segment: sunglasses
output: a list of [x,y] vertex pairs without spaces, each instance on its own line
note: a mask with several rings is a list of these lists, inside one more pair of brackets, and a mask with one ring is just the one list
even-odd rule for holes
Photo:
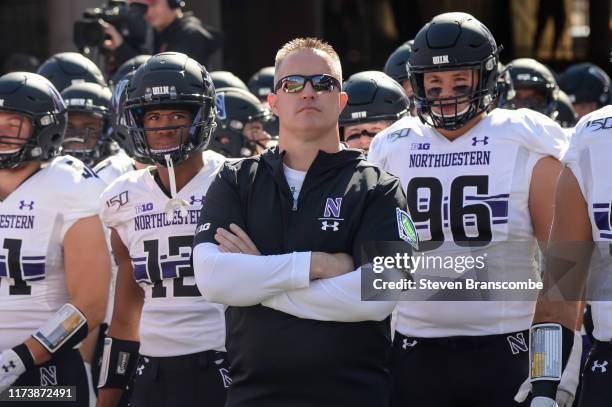
[[330,75],[324,74],[318,74],[316,75],[307,76],[301,75],[289,75],[279,80],[276,84],[274,90],[275,94],[281,87],[285,93],[297,93],[302,91],[309,81],[315,92],[331,92],[336,88],[341,90],[341,85],[338,79]]

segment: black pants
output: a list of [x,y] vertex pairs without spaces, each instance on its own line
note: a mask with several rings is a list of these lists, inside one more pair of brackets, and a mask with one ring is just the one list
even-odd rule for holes
[[134,376],[132,397],[130,403],[131,407],[190,407],[194,406],[207,407],[223,407],[226,399],[226,390],[231,382],[228,369],[229,364],[225,352],[208,351],[199,353],[174,357],[154,357],[140,356]]
[[423,338],[406,337],[396,332],[394,339],[391,361],[392,391],[392,407],[398,407],[505,407],[528,406],[528,403],[518,404],[513,399],[521,384],[528,376],[528,331],[510,334],[473,337]]
[[612,343],[608,342],[595,341],[592,347],[582,373],[582,390],[581,388],[579,407],[607,407],[612,405]]
[[31,406],[58,407],[89,407],[89,386],[83,361],[78,350],[72,349],[63,354],[54,356],[51,360],[44,364],[30,369],[20,376],[12,386],[76,386],[76,401],[72,402],[68,401],[50,402],[51,401],[39,402],[32,402],[28,401],[20,402],[0,402],[0,407]]

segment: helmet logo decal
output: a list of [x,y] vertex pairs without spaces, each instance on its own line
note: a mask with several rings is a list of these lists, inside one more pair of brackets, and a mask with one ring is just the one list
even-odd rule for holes
[[225,105],[225,97],[224,93],[218,93],[216,96],[216,102],[217,118],[221,120],[225,120],[227,117]]
[[442,55],[440,56],[433,56],[433,64],[440,64],[449,63],[449,60],[448,55]]
[[176,87],[174,86],[170,86],[167,85],[163,86],[155,86],[150,88],[146,88],[145,93],[155,95],[176,94]]
[[360,112],[355,112],[351,113],[351,118],[354,119],[366,118],[367,116],[367,111],[358,111]]
[[77,98],[66,99],[66,104],[69,106],[86,106],[90,107],[93,106],[93,99]]
[[4,106],[4,99],[0,99],[0,106]]

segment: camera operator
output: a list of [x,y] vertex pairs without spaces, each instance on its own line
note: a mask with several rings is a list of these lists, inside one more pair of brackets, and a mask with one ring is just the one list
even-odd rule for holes
[[[190,12],[182,12],[186,4],[181,0],[131,0],[131,4],[136,2],[148,5],[145,18],[154,30],[154,48],[152,54],[168,51],[180,52],[186,54],[203,65],[207,65],[209,56],[221,46],[222,39],[220,33],[212,33],[203,27],[201,21]],[[141,50],[136,50],[124,41],[123,37],[112,24],[104,24],[105,30],[110,37],[103,45],[108,49],[114,52],[116,64],[120,64],[132,57],[142,53]]]

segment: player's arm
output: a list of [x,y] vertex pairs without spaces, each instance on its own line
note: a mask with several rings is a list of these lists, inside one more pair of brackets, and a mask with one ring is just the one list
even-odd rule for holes
[[[78,332],[69,332],[75,338],[81,338],[67,342],[74,345],[84,339],[88,332],[98,326],[103,320],[106,308],[110,278],[110,257],[106,244],[103,229],[99,219],[97,215],[78,220],[69,228],[64,237],[64,263],[67,286],[70,297],[69,304],[77,310],[66,310],[68,314],[75,311],[75,315],[69,315],[68,318],[84,318],[83,328],[74,329]],[[40,333],[46,334],[49,330],[44,328],[37,332],[33,338],[28,339],[26,343],[33,357],[36,364],[41,364],[49,360],[52,355],[51,351],[56,352],[67,345],[59,345],[41,338]],[[80,317],[76,315],[77,311],[81,313]],[[43,346],[43,342],[48,346]]]
[[[546,255],[546,266],[544,274],[544,290],[540,293],[530,334],[530,355],[536,355],[542,364],[530,359],[530,385],[527,381],[517,395],[517,402],[531,390],[533,399],[532,404],[537,402],[558,403],[560,407],[570,406],[573,400],[578,382],[581,347],[580,335],[575,332],[583,304],[579,300],[584,284],[592,245],[585,244],[591,240],[591,229],[587,206],[575,176],[568,167],[561,172],[555,195],[554,218]],[[558,360],[555,374],[538,366],[555,366],[548,358]],[[560,360],[554,354],[558,348],[562,351]],[[558,293],[564,294],[567,300],[562,301]],[[556,344],[551,348],[546,344]],[[551,377],[558,373],[557,377]]]
[[[97,406],[116,406],[119,402],[125,387],[134,370],[138,358],[139,338],[139,327],[142,309],[144,302],[144,292],[137,284],[133,277],[133,268],[129,252],[114,229],[111,229],[111,246],[118,265],[117,277],[115,291],[115,300],[112,318],[108,334],[106,338],[101,370]],[[116,367],[120,363],[127,367],[121,370],[125,373],[118,376]],[[123,359],[119,360],[119,352],[123,352]]]
[[25,342],[11,349],[4,350],[0,355],[0,364],[13,367],[0,373],[0,391],[9,386],[22,374],[34,365],[39,365],[46,362],[53,356],[71,350],[87,336],[88,331],[98,326],[103,320],[107,302],[110,278],[110,259],[101,223],[97,215],[79,219],[68,228],[63,238],[65,276],[70,299],[58,311]]
[[[554,214],[546,256],[546,266],[544,276],[544,290],[538,301],[534,318],[534,323],[545,322],[557,322],[570,329],[575,329],[579,317],[582,304],[578,299],[586,280],[585,259],[590,256],[591,244],[579,244],[578,242],[592,242],[592,234],[588,208],[577,180],[570,168],[566,167],[562,171],[558,181],[555,197]],[[577,301],[554,301],[551,297],[553,288],[558,284],[564,284],[564,277],[573,287],[572,291],[577,295],[566,295]],[[582,267],[582,272],[578,269],[568,270],[563,268],[562,260],[566,260]],[[560,286],[561,292],[565,292],[565,286]]]

